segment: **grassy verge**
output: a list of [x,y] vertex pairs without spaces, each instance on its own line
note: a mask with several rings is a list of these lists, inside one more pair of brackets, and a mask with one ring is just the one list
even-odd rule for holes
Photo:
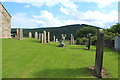
[[[69,45],[68,41],[67,43],[66,41],[66,47],[64,48],[57,47],[57,45],[60,43],[52,43],[40,44],[39,41],[40,40],[24,38],[26,39],[20,41],[15,39],[3,39],[3,45],[2,43],[3,51],[3,77],[6,78],[54,78],[61,78],[59,77],[70,78],[94,78],[88,71],[88,67],[91,66],[93,66],[95,61],[95,51],[96,47],[95,46],[91,46],[91,50],[90,51],[86,50],[84,45]],[[111,78],[117,78],[118,76],[118,53],[111,50],[107,48],[105,48],[104,51],[104,61],[103,65],[106,69],[108,73],[109,73]]]

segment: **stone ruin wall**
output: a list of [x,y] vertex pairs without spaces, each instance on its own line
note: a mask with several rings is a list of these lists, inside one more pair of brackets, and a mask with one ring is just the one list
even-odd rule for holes
[[0,3],[0,38],[11,38],[11,19],[12,17],[11,16],[7,11],[4,6]]

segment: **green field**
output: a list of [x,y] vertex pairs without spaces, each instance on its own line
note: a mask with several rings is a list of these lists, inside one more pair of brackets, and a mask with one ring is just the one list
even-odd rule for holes
[[[24,38],[26,39],[22,40],[10,39],[3,39],[2,50],[3,50],[2,54],[2,58],[3,62],[2,64],[3,70],[3,78],[94,78],[88,71],[88,67],[93,66],[94,66],[95,58],[95,50],[96,52],[95,46],[92,46],[90,52],[89,50],[85,50],[86,47],[83,45],[69,45],[67,41],[66,43],[66,47],[62,48],[56,46],[60,43],[52,43],[40,44],[39,41],[40,40]],[[110,78],[118,78],[118,53],[111,50],[107,48],[105,48],[104,51],[104,61],[103,65],[105,69],[106,69],[110,76]]]

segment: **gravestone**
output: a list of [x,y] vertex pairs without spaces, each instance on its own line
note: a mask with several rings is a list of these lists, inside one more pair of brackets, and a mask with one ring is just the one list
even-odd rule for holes
[[58,42],[58,39],[56,37],[56,42]]
[[62,38],[59,42],[61,43],[57,46],[60,47],[65,47],[65,44],[63,42],[65,41],[66,35],[67,34],[62,34],[62,36],[61,34]]
[[48,44],[50,41],[50,32],[48,32]]
[[18,38],[19,29],[17,27],[16,31],[16,35]]
[[32,34],[33,33],[29,32],[29,38],[32,38]]
[[35,39],[38,39],[38,32],[35,32]]
[[104,41],[104,33],[103,29],[99,29],[97,36],[97,40],[96,51],[95,66],[95,71],[96,75],[98,78],[102,78],[101,74],[103,62],[103,55]]
[[46,31],[44,31],[43,34],[44,35],[43,38],[44,43],[46,43]]
[[75,44],[74,37],[71,33],[70,44],[73,45]]
[[53,42],[57,42],[54,40],[56,40],[54,35],[53,38]]
[[41,33],[39,33],[39,40],[41,40]]
[[87,38],[88,36],[87,43],[88,50],[90,50],[91,40],[91,34],[89,34],[88,33]]
[[18,39],[19,40],[23,40],[23,29],[19,28],[18,30],[18,34],[17,32],[18,36],[17,35]]
[[41,43],[44,43],[44,36],[43,38],[44,34],[42,32],[41,37]]
[[120,37],[119,36],[115,36],[114,42],[114,46],[116,51],[120,51]]

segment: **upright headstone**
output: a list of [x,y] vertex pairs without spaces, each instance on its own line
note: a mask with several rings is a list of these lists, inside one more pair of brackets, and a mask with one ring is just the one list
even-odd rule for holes
[[18,31],[18,40],[23,40],[23,29],[19,28]]
[[16,31],[16,35],[18,38],[19,29],[17,27]]
[[119,36],[115,36],[114,42],[114,46],[116,51],[120,51],[120,37]]
[[73,45],[75,44],[74,37],[71,33],[70,44]]
[[38,32],[35,32],[35,39],[38,39]]
[[48,44],[50,41],[50,32],[48,32]]
[[44,43],[44,36],[43,38],[44,34],[42,32],[41,37],[41,43]]
[[88,39],[87,43],[88,41],[87,45],[89,51],[90,50],[91,40],[91,34],[89,34],[87,35]]
[[46,31],[44,31],[43,34],[44,34],[43,39],[44,37],[44,43],[46,43]]
[[41,33],[39,33],[39,40],[41,40]]
[[53,42],[57,42],[54,40],[56,40],[54,35],[53,38]]
[[98,78],[102,78],[101,74],[103,62],[103,55],[104,41],[104,33],[103,29],[99,29],[97,36],[97,41],[96,52],[95,65],[95,71]]
[[56,37],[56,42],[58,42],[58,39]]
[[32,38],[32,34],[33,33],[29,32],[29,38]]

